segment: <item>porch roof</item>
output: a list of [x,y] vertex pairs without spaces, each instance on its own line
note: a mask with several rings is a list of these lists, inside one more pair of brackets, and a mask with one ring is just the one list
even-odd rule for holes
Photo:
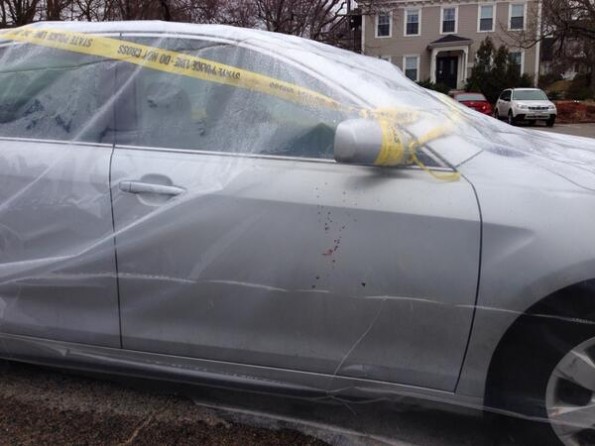
[[473,42],[473,40],[468,38],[462,37],[453,34],[449,34],[445,36],[432,42],[428,46],[428,50],[431,50],[435,48],[447,47],[460,46],[462,47],[471,45]]

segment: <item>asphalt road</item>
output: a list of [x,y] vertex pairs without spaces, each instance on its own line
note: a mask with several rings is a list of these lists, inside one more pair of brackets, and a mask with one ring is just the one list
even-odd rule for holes
[[595,122],[590,124],[557,124],[550,128],[543,126],[537,125],[534,127],[525,127],[525,128],[557,133],[586,137],[595,138]]

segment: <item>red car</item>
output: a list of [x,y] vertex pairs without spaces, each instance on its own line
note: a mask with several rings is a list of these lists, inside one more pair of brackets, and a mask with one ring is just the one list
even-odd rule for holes
[[459,93],[454,95],[454,99],[459,102],[483,114],[492,115],[492,107],[483,94],[479,93]]

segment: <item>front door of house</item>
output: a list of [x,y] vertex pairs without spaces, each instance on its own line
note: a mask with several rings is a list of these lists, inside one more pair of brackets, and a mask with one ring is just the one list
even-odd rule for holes
[[450,56],[446,57],[437,57],[437,63],[436,82],[444,84],[448,86],[453,89],[457,88],[458,57],[454,56]]

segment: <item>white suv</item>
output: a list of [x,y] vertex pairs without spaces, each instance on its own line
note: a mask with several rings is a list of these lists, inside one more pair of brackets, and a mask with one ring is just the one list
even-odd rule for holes
[[555,122],[557,114],[556,106],[550,101],[542,90],[534,88],[505,89],[499,97],[494,109],[494,117],[498,119],[505,117],[511,125],[515,125],[519,121],[527,121],[531,123],[540,120],[545,121],[548,127],[552,127]]

